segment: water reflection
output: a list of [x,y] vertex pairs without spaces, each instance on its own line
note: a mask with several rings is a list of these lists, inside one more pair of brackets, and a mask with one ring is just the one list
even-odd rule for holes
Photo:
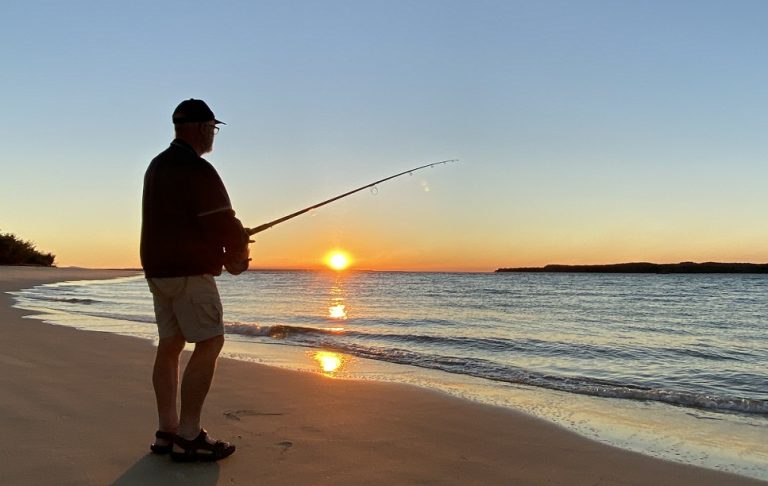
[[328,317],[335,319],[342,319],[340,320],[347,319],[346,305],[342,304],[332,304],[328,309],[329,313]]
[[313,357],[318,363],[322,372],[326,375],[331,376],[342,370],[347,360],[347,356],[338,353],[327,351],[318,351],[314,353]]
[[330,290],[330,302],[328,308],[328,317],[332,319],[341,320],[346,320],[348,316],[347,306],[345,302],[345,292],[342,284],[343,282],[339,275],[334,282]]
[[[327,318],[336,321],[348,319],[348,304],[346,301],[346,294],[344,289],[342,276],[338,275],[331,286],[329,292],[329,298],[327,310]],[[314,351],[311,356],[318,364],[321,372],[325,375],[331,377],[335,376],[342,371],[349,359],[349,356],[343,354],[330,351]],[[344,327],[338,325],[324,328],[324,330],[336,333],[344,333]]]

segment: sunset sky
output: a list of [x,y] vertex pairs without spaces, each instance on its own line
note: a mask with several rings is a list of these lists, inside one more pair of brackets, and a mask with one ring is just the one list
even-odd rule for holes
[[768,65],[766,61],[768,1],[415,1],[115,1],[6,1],[0,6],[0,53],[2,77],[0,229],[36,243],[39,249],[56,254],[58,266],[137,267],[142,179],[146,166],[172,139],[171,111],[183,98],[204,98],[224,125],[208,156],[224,180],[239,218],[248,226],[256,226],[364,184],[419,165],[456,157],[461,162],[426,170],[382,184],[375,195],[367,190],[257,235],[251,268],[315,268],[332,249],[346,250],[357,269],[490,271],[499,267],[650,261],[768,261]]

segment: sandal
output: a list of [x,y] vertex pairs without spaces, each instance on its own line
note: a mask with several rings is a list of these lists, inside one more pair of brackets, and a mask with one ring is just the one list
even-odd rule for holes
[[173,447],[173,442],[175,438],[175,434],[159,430],[155,432],[155,438],[168,441],[170,443],[166,445],[160,445],[156,443],[151,444],[150,447],[151,451],[156,454],[167,454],[171,452]]
[[181,462],[210,461],[216,461],[227,457],[236,451],[236,447],[227,442],[219,441],[218,440],[213,443],[209,443],[207,439],[209,434],[203,428],[194,440],[187,440],[176,435],[173,440],[175,445],[183,449],[183,453],[171,450],[171,457],[174,461]]

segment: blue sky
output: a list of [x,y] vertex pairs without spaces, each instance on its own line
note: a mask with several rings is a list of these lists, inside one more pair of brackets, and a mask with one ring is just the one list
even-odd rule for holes
[[170,115],[177,102],[189,97],[204,98],[225,123],[209,160],[220,170],[242,222],[252,227],[375,179],[421,164],[458,156],[462,162],[381,185],[379,195],[360,194],[264,233],[253,248],[255,267],[312,267],[331,246],[345,247],[366,268],[491,270],[499,266],[628,261],[763,261],[768,240],[765,147],[768,70],[765,61],[767,3],[743,1],[547,1],[43,2],[10,2],[0,7],[0,54],[4,67],[0,82],[6,114],[0,122],[3,174],[0,201],[0,230],[13,232],[56,254],[59,265],[138,266],[141,179],[147,164],[172,138]]

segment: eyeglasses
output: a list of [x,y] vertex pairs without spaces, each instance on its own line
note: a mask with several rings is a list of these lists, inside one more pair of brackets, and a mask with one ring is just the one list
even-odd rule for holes
[[219,126],[206,124],[204,126],[208,127],[212,129],[214,135],[215,135],[219,132],[220,128]]

